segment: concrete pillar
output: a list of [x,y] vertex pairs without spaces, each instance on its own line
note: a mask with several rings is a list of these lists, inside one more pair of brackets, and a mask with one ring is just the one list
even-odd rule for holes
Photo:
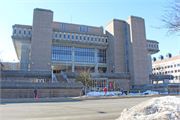
[[149,74],[152,74],[152,63],[151,54],[147,54],[148,58],[149,71]]
[[29,57],[30,47],[30,43],[22,43],[21,56],[20,69],[21,70],[23,70],[28,71]]
[[74,53],[75,55],[74,51],[74,47],[72,47],[72,72],[74,72]]
[[95,49],[95,73],[98,73],[98,69],[97,56],[97,49]]

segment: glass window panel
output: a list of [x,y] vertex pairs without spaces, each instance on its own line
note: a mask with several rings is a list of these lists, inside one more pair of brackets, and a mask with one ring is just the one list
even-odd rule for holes
[[[95,50],[94,49],[82,48],[75,48],[75,62],[91,62],[91,63],[95,61]],[[91,57],[91,59],[87,59],[90,58]]]
[[53,46],[52,48],[52,52],[53,56],[52,57],[52,61],[72,61],[72,58],[68,56],[72,56],[72,47],[62,46]]

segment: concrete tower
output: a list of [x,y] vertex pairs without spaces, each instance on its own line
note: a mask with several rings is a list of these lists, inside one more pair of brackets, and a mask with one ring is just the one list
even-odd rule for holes
[[131,77],[131,85],[140,85],[149,84],[149,73],[148,58],[147,54],[146,39],[145,26],[144,19],[140,18],[141,17],[130,16],[126,21],[129,25],[130,35],[130,39],[128,40],[128,44],[129,62],[129,66]]
[[108,35],[109,43],[108,41],[109,45],[107,51],[107,71],[110,73],[124,73],[126,72],[125,55],[125,51],[124,30],[124,21],[115,19],[111,20],[106,26],[106,34]]
[[35,8],[37,9],[34,9],[33,23],[32,30],[31,48],[30,66],[30,71],[51,71],[51,56],[52,38],[53,16],[53,12],[50,10]]

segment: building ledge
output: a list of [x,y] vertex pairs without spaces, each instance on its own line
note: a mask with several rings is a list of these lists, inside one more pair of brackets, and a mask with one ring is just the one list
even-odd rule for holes
[[175,77],[171,75],[159,75],[149,74],[149,78],[154,80],[158,80],[156,81],[161,80],[173,78]]
[[98,43],[86,42],[82,41],[78,41],[64,40],[55,39],[51,40],[53,41],[52,45],[56,45],[67,46],[82,47],[91,48],[103,49],[107,49],[108,45],[109,44],[104,43],[106,44]]
[[[116,74],[102,73],[91,73],[89,74],[93,77],[91,78],[101,78],[116,79],[130,79],[131,77],[131,75],[129,74]],[[69,72],[64,72],[67,76],[69,78],[75,78],[79,75],[81,74],[79,73],[75,72],[77,73]]]
[[30,42],[31,41],[31,37],[19,36],[12,36],[10,37],[14,40],[16,40],[24,42],[27,41],[25,42]]

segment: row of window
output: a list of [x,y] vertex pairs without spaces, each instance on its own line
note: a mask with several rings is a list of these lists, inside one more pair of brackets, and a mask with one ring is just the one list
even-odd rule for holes
[[[153,70],[158,70],[170,68],[173,68],[173,65],[167,65],[169,66],[161,67],[153,68]],[[174,64],[174,67],[180,67],[180,63],[178,64]]]
[[[72,61],[72,47],[60,46],[52,46],[52,61]],[[82,62],[95,63],[95,49],[85,48],[74,48],[74,58],[75,62]],[[106,50],[104,50],[98,49],[97,52],[97,62],[100,63],[106,63]]]
[[166,74],[170,73],[168,74],[180,72],[180,68],[179,70],[175,70],[173,72],[173,70],[171,71],[159,72],[153,74]]
[[86,62],[95,63],[95,49],[83,48],[75,48],[75,62]]
[[14,35],[18,35],[16,34],[18,33],[19,37],[20,36],[22,35],[26,36],[28,30],[28,36],[30,37],[31,35],[31,29],[27,30],[25,29],[23,30],[23,34],[21,29],[20,27],[18,32],[17,31],[17,28],[14,28]]
[[98,49],[97,52],[98,57],[97,58],[98,63],[106,63],[106,50],[102,49]]
[[57,39],[61,39],[66,40],[66,39],[70,40],[74,40],[78,41],[79,38],[80,41],[84,41],[85,43],[86,39],[89,43],[91,40],[91,42],[95,41],[96,43],[98,41],[100,44],[102,38],[102,42],[106,42],[107,44],[107,38],[104,39],[104,37],[101,38],[101,37],[94,36],[96,37],[92,36],[86,35],[88,36],[84,35],[79,35],[77,34],[73,35],[75,34],[65,33],[60,33],[62,32],[58,33],[56,31],[54,37],[52,32],[52,38],[56,37],[54,38]]
[[[79,31],[84,32],[89,32],[89,28],[85,26],[79,26]],[[66,29],[66,24],[61,24],[61,29]]]
[[147,46],[149,48],[151,48],[158,49],[158,44],[148,43]]

